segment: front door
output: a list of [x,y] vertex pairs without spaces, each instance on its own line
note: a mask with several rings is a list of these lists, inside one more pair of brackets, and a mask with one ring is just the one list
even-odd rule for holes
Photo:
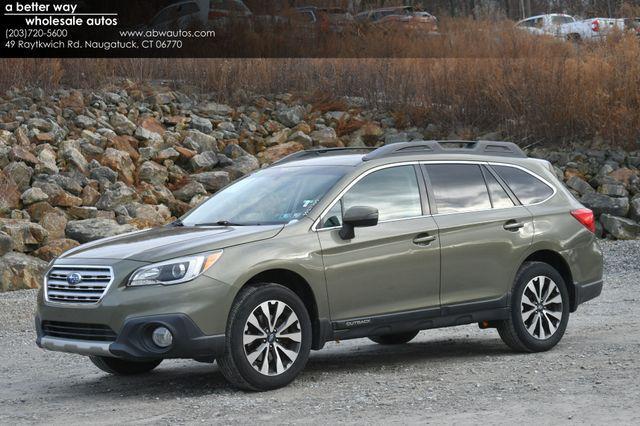
[[[376,170],[361,177],[321,219],[318,234],[322,250],[332,320],[367,318],[376,315],[439,307],[440,258],[437,226],[421,199],[421,185],[418,180],[419,169],[411,165],[401,165]],[[354,206],[367,206],[377,208],[379,212],[378,226],[355,229],[355,238],[343,241],[338,234],[343,212]]]

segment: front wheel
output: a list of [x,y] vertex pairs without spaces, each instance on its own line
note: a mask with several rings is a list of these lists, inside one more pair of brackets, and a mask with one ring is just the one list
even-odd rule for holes
[[231,309],[227,325],[225,354],[217,360],[224,377],[233,385],[244,390],[262,391],[282,387],[293,381],[306,364],[310,352],[312,335],[310,318],[305,305],[294,292],[281,285],[264,283],[247,288],[239,294]]
[[510,318],[500,322],[497,328],[500,336],[505,343],[514,350],[521,352],[539,352],[551,349],[560,341],[567,327],[569,316],[569,296],[564,280],[557,270],[545,263],[539,262],[527,262],[521,268],[516,277],[512,291]]
[[116,358],[100,356],[90,356],[89,358],[94,365],[106,373],[117,375],[132,375],[145,373],[150,371],[157,367],[161,362],[163,360],[145,361],[130,361]]

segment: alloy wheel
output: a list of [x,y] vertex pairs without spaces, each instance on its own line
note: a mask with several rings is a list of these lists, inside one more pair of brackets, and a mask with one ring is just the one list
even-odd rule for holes
[[562,319],[563,311],[563,304],[562,295],[556,283],[550,278],[546,276],[537,276],[529,281],[524,288],[521,301],[521,315],[525,328],[530,335],[539,340],[545,340],[554,335],[558,328]]
[[245,324],[243,336],[243,345],[246,358],[250,365],[257,371],[264,375],[271,376],[280,375],[289,369],[298,356],[301,347],[302,333],[298,317],[290,306],[280,300],[269,300],[258,305],[250,314]]

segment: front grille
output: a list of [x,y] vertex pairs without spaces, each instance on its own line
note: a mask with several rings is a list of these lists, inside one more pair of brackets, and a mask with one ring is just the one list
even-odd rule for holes
[[83,340],[100,341],[115,341],[117,336],[115,332],[109,327],[105,325],[75,323],[52,321],[43,321],[42,325],[43,335],[48,336],[62,338]]
[[84,304],[94,304],[100,301],[113,279],[113,273],[111,268],[87,266],[80,267],[70,266],[54,266],[48,273],[46,277],[46,300],[53,302],[60,302]]

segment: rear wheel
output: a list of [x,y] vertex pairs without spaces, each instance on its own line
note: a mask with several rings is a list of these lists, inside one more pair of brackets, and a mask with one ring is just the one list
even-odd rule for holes
[[110,374],[119,375],[132,375],[145,373],[150,371],[157,367],[161,362],[163,360],[145,361],[130,361],[116,358],[100,356],[89,356],[91,362],[101,370]]
[[238,296],[230,312],[226,332],[226,345],[224,355],[217,360],[222,373],[231,384],[241,389],[259,391],[274,389],[284,386],[291,382],[305,366],[310,352],[312,335],[309,315],[304,304],[297,295],[286,287],[276,284],[261,284],[244,289]]
[[555,346],[561,339],[566,329],[569,317],[569,295],[563,278],[555,269],[546,263],[538,262],[527,262],[521,268],[516,277],[512,293],[510,318],[499,323],[497,329],[503,341],[514,350],[522,352],[539,352],[548,350]]
[[380,336],[372,336],[368,338],[376,343],[383,345],[394,345],[403,344],[407,343],[417,336],[420,331],[412,331],[408,332],[382,335]]

